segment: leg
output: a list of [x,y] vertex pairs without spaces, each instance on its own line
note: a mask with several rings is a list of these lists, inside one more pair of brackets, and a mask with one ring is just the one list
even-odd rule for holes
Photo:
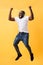
[[28,34],[29,33],[25,34],[25,37],[24,35],[23,41],[26,47],[30,54],[31,60],[32,61],[34,59],[33,54],[31,48],[28,44]]
[[29,45],[25,45],[28,50],[30,54],[31,61],[33,61],[34,58],[33,55],[31,48]]
[[28,44],[26,45],[25,45],[28,50],[31,56],[32,52],[31,48]]
[[17,57],[15,60],[17,60],[22,56],[19,50],[18,44],[20,40],[20,38],[19,34],[18,34],[15,39],[14,42],[13,46],[14,44],[14,46],[18,56]]

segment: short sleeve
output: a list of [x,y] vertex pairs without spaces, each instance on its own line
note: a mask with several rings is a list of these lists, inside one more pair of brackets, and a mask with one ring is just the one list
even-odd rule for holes
[[26,20],[28,21],[29,20],[29,16],[26,16]]
[[17,22],[18,21],[18,17],[15,17],[15,21]]

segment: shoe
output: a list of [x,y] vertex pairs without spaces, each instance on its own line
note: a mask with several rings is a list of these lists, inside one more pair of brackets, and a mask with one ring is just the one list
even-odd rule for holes
[[15,60],[18,60],[22,55],[23,54],[19,54]]
[[35,60],[34,59],[33,52],[31,55],[31,61]]

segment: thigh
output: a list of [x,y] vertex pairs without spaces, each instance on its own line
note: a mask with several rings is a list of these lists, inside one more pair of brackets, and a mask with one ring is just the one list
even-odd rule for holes
[[20,39],[20,35],[18,34],[15,39],[14,41],[14,45],[17,45],[19,43]]
[[27,46],[28,45],[29,37],[29,33],[26,33],[23,38],[23,43]]

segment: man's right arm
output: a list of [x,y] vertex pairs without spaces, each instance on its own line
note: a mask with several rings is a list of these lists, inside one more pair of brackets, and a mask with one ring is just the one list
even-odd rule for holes
[[14,19],[11,14],[12,14],[13,7],[12,9],[11,7],[10,11],[8,20],[13,21],[15,21],[15,17]]

